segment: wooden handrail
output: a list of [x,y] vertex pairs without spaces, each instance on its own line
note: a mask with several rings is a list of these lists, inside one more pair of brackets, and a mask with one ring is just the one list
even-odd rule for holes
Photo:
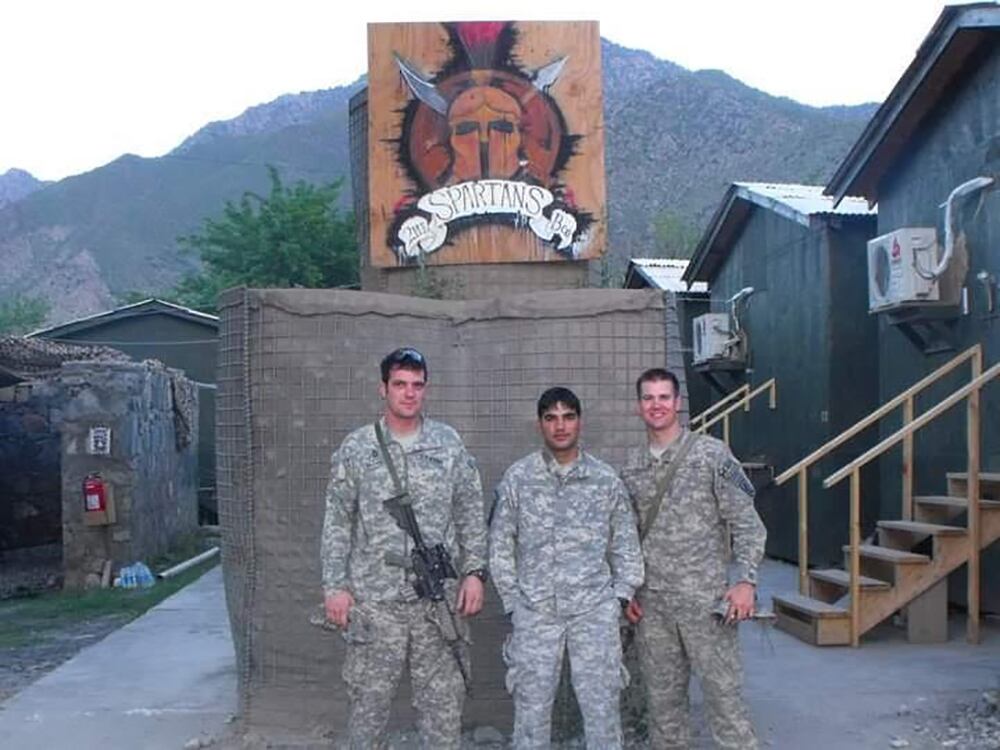
[[704,433],[721,420],[723,424],[723,441],[729,446],[729,415],[743,406],[748,412],[750,403],[753,399],[765,390],[769,390],[769,408],[773,410],[776,406],[776,381],[773,377],[745,395],[726,409],[692,431]]
[[749,384],[744,384],[735,390],[691,419],[688,426],[689,430],[697,430],[697,422],[703,422],[708,416],[724,406],[741,395],[747,393],[750,388]]
[[[966,482],[968,558],[967,595],[968,611],[967,638],[970,643],[978,643],[980,636],[980,558],[981,551],[980,498],[980,483],[979,479],[981,447],[980,394],[982,387],[1000,375],[999,362],[960,388],[869,450],[829,476],[824,482],[824,488],[830,488],[850,475],[851,518],[849,587],[850,599],[851,641],[853,646],[858,646],[860,632],[860,582],[859,559],[860,535],[858,529],[860,514],[860,474],[861,468],[913,434],[967,397],[967,444],[968,458]],[[981,353],[973,361],[974,372],[981,371]]]
[[918,430],[994,378],[1000,375],[1000,363],[997,363],[976,378],[965,385],[878,444],[832,474],[824,481],[823,486],[828,489],[834,486],[855,470],[860,468],[903,440],[906,436]]
[[[805,596],[808,588],[808,472],[810,467],[862,431],[872,426],[899,406],[903,406],[903,422],[908,425],[913,419],[915,397],[927,387],[949,374],[968,360],[973,360],[973,377],[981,372],[982,346],[976,344],[953,358],[811,453],[778,475],[774,481],[780,486],[794,476],[798,477],[798,491],[799,537],[798,546],[799,568],[799,592]],[[912,518],[913,445],[911,433],[904,444],[903,489],[903,503],[902,516],[906,521]]]
[[951,372],[966,361],[977,355],[981,355],[981,345],[977,344],[960,354],[905,390],[864,418],[777,476],[774,481],[780,485],[799,473],[803,468],[807,468],[860,432],[871,426],[894,409],[915,396],[927,387]]

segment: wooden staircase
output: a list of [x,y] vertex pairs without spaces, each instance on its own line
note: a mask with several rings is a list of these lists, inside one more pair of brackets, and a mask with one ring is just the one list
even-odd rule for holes
[[[913,501],[913,521],[886,520],[877,522],[877,545],[860,545],[859,550],[859,590],[858,636],[867,632],[929,591],[969,560],[970,554],[966,524],[968,473],[948,473],[947,478],[948,496],[914,496]],[[808,574],[808,596],[797,593],[774,595],[773,605],[778,627],[814,645],[851,645],[850,568],[849,546],[845,546],[845,569],[810,570]],[[979,473],[981,546],[983,550],[1000,538],[1000,473]]]

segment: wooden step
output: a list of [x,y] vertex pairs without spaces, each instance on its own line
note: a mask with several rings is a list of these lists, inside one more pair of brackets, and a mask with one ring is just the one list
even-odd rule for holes
[[[898,564],[926,564],[930,562],[930,558],[926,555],[893,549],[886,547],[871,545],[859,545],[859,552],[860,556]],[[844,545],[842,549],[846,553],[850,553],[850,545]]]
[[[1000,473],[994,472],[979,472],[980,483],[995,483],[1000,484]],[[968,476],[968,472],[948,472],[946,475],[949,480],[967,481]]]
[[[848,571],[840,569],[827,569],[823,570],[813,570],[809,572],[809,577],[840,586],[846,589],[850,586],[850,575]],[[878,579],[860,575],[859,580],[861,588],[875,590],[887,590],[891,588],[891,583]]]
[[[1000,473],[994,472],[980,472],[979,476],[980,490],[982,494],[994,499],[1000,499]],[[968,472],[948,472],[947,477],[948,493],[954,495],[960,495],[964,494],[967,487]]]
[[808,643],[819,646],[836,645],[848,645],[850,641],[850,613],[846,608],[833,605],[795,593],[785,593],[772,596],[772,604],[776,619],[775,626],[791,634]]
[[[959,509],[966,509],[968,504],[967,497],[941,496],[915,496],[914,499],[915,504],[931,507]],[[1000,509],[1000,501],[984,499],[980,499],[979,503],[981,510],[996,510]]]
[[849,610],[843,607],[823,602],[795,592],[787,592],[771,596],[774,610],[783,609],[791,609],[816,618],[832,618],[849,615]]
[[932,536],[962,536],[966,535],[966,528],[914,521],[890,520],[877,521],[878,528],[893,531],[905,532],[917,535]]

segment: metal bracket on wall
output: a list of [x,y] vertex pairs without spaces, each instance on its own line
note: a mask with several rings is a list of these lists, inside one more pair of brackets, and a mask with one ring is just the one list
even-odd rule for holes
[[724,397],[744,383],[745,365],[741,362],[738,368],[722,369],[716,366],[711,367],[699,366],[695,368],[709,383],[711,387]]
[[958,318],[957,312],[950,309],[935,309],[931,311],[919,308],[911,308],[888,313],[888,322],[895,327],[926,355],[958,350],[954,331]]

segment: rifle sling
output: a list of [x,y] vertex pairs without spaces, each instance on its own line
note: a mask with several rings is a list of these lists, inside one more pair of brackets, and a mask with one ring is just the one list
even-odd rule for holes
[[390,454],[385,436],[381,426],[380,421],[375,421],[374,428],[382,457],[390,475],[396,495],[400,497],[400,503],[407,503],[409,499],[405,499],[405,494],[399,478],[398,473]]
[[663,502],[683,461],[690,449],[697,440],[697,434],[690,432],[684,437],[676,455],[671,462],[661,480],[657,485],[657,494],[653,505],[639,531],[640,542],[644,541],[655,522],[662,507]]

